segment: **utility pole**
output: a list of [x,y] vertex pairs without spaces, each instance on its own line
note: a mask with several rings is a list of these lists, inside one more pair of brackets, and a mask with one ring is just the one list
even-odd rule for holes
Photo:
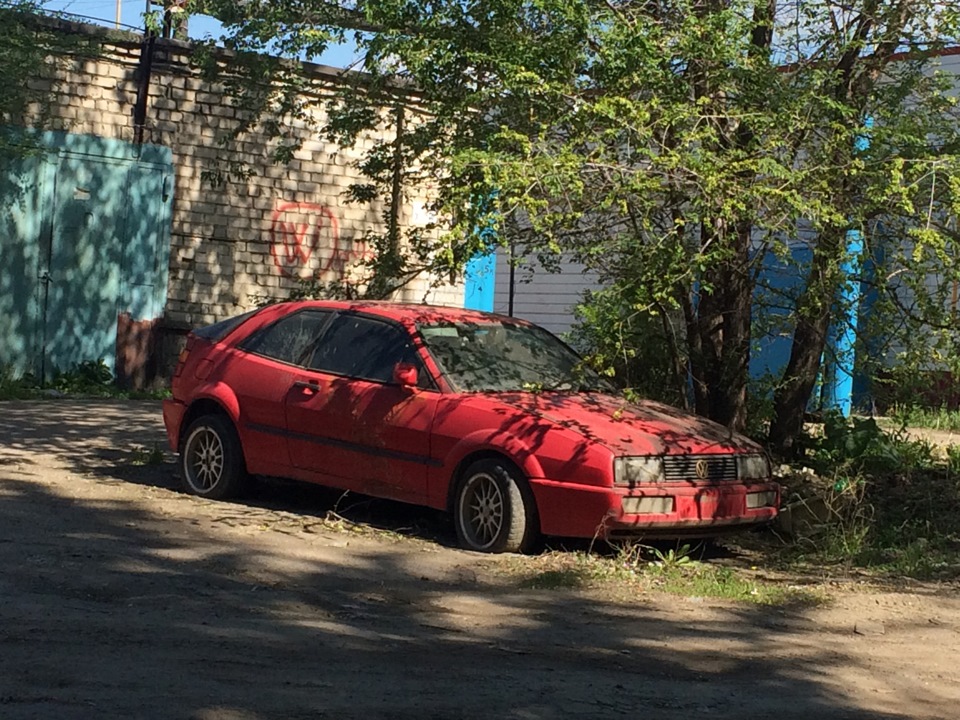
[[121,26],[122,12],[122,0],[116,0],[116,16],[115,21],[116,25],[116,29],[119,30]]
[[188,13],[183,10],[187,0],[146,0],[146,13],[151,13],[156,6],[162,8],[161,28],[159,34],[163,38],[173,38],[183,40],[188,40]]

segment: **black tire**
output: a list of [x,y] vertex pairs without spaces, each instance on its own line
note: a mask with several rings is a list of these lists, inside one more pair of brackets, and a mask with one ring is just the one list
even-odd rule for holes
[[227,417],[220,415],[205,415],[193,421],[182,436],[179,461],[182,487],[187,493],[218,500],[231,498],[240,494],[246,474],[245,464],[239,439],[233,425]]
[[493,553],[526,551],[531,547],[539,535],[539,527],[534,499],[519,472],[508,463],[494,459],[483,459],[475,462],[466,468],[457,485],[453,503],[454,521],[458,540],[462,547],[475,551]]

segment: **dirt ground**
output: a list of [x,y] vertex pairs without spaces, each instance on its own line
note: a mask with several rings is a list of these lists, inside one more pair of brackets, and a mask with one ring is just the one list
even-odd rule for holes
[[230,504],[205,501],[176,492],[172,463],[150,464],[149,449],[164,442],[158,403],[55,401],[0,404],[0,718],[365,718],[515,718],[519,720],[622,717],[679,718],[960,718],[960,599],[954,586],[911,586],[909,593],[839,588],[826,606],[769,608],[674,596],[643,595],[628,603],[614,603],[587,591],[518,589],[516,581],[494,571],[486,557],[454,549],[449,527],[436,515],[391,503],[367,502],[362,511],[383,533],[341,531],[321,521],[338,500],[337,493],[290,483],[272,483],[252,501]]

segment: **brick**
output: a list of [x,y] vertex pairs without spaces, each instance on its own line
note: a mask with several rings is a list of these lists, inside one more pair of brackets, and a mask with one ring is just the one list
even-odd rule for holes
[[[285,296],[296,282],[280,276],[270,252],[272,216],[280,202],[322,203],[336,214],[342,244],[371,229],[382,231],[382,203],[352,206],[343,195],[349,183],[363,181],[353,163],[390,132],[370,133],[354,148],[342,149],[318,136],[316,128],[326,117],[320,105],[313,108],[315,122],[293,120],[292,129],[305,142],[286,167],[270,161],[275,144],[255,131],[221,145],[218,141],[236,127],[238,108],[215,84],[204,82],[189,65],[189,58],[180,51],[170,51],[156,63],[148,107],[148,141],[169,145],[174,152],[176,175],[167,315],[185,322],[208,322],[251,304],[250,296]],[[131,140],[133,136],[132,113],[136,97],[134,75],[139,59],[139,47],[106,47],[107,58],[66,63],[54,76],[31,79],[31,88],[55,90],[51,127]],[[253,176],[233,179],[216,189],[202,179],[204,173],[215,169],[218,163],[245,161]],[[456,302],[463,292],[446,286],[430,291],[435,299]],[[325,237],[312,266],[315,271],[322,256],[329,255],[332,240]],[[316,100],[320,103],[332,84],[317,83]],[[410,197],[429,198],[430,189],[411,188]],[[417,281],[418,292],[426,292],[428,283]],[[39,104],[28,109],[34,117],[42,110]]]

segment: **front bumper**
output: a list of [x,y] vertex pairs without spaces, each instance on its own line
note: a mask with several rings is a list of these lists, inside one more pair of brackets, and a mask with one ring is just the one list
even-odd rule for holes
[[182,422],[187,410],[186,404],[174,399],[165,399],[162,404],[164,425],[165,425],[169,447],[175,452],[179,452],[179,439]]
[[[530,484],[535,495],[543,534],[573,537],[597,537],[642,536],[646,537],[711,536],[732,528],[769,522],[777,516],[780,499],[780,487],[776,482],[726,483],[695,485],[687,483],[660,484],[641,488],[609,488],[581,485],[544,479],[531,479]],[[749,507],[758,502],[764,503],[758,507]]]

